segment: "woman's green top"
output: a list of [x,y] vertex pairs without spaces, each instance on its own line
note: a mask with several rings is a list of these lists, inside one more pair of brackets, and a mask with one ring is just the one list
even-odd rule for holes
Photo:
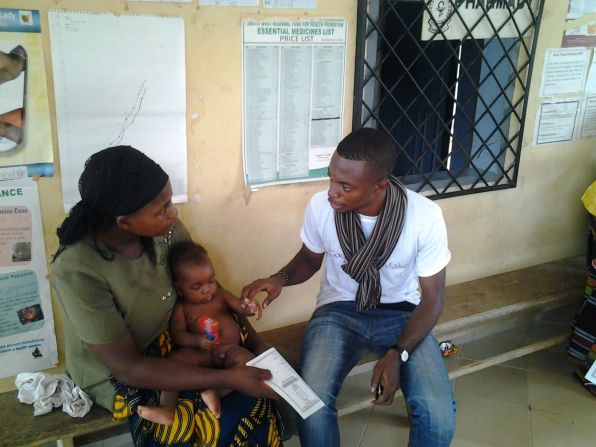
[[[143,351],[151,341],[167,328],[176,299],[167,265],[167,257],[169,246],[178,241],[191,239],[188,232],[178,219],[167,236],[153,238],[156,263],[149,258],[147,253],[132,261],[114,253],[114,259],[108,260],[101,256],[90,235],[64,249],[52,265],[50,280],[63,311],[64,319],[66,370],[76,384],[88,393],[95,402],[106,409],[113,410],[114,390],[108,379],[110,373],[87,348],[85,344],[108,344],[123,338],[127,333],[131,334],[139,351]],[[99,249],[109,252],[107,248],[98,244]]]

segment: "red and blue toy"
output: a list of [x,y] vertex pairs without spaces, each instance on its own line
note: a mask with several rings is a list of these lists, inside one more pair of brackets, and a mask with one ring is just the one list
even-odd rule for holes
[[209,340],[214,342],[216,345],[219,344],[219,328],[217,320],[207,316],[203,315],[198,320],[199,327],[202,332],[206,335]]

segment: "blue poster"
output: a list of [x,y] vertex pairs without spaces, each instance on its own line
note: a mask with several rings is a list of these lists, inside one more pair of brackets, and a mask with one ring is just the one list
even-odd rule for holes
[[0,207],[0,365],[0,377],[8,377],[23,372],[35,372],[57,366],[58,357],[45,251],[39,206],[37,183],[29,178],[17,181],[0,182],[0,196],[2,205]]

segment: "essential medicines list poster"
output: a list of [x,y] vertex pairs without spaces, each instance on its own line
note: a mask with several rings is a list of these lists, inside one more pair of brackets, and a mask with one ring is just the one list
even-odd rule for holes
[[342,136],[347,25],[343,19],[315,19],[294,21],[285,19],[275,19],[268,21],[247,20],[243,22],[242,42],[243,46],[243,147],[245,182],[250,188],[276,184],[316,180],[327,176],[327,169],[331,156]]

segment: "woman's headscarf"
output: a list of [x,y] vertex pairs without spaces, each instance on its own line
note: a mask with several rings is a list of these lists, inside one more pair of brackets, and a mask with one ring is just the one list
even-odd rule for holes
[[79,240],[91,230],[96,228],[115,216],[132,214],[142,208],[154,199],[165,186],[169,178],[160,166],[140,151],[129,146],[118,146],[108,148],[94,154],[87,160],[78,184],[81,200],[71,209],[69,214],[58,228],[57,233],[62,248]]

